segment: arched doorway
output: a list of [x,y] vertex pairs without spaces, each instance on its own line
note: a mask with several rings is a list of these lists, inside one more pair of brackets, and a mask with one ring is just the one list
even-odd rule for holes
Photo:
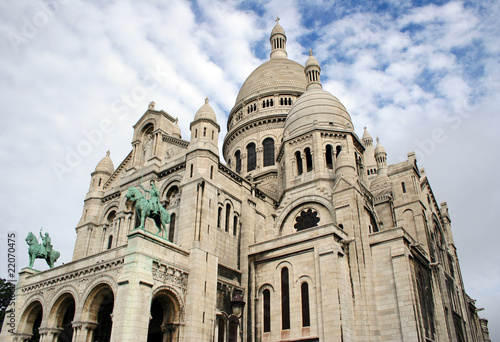
[[30,339],[25,339],[30,342],[36,342],[40,341],[40,337],[39,330],[41,324],[43,313],[43,309],[41,303],[38,301],[34,301],[28,306],[21,317],[20,322],[19,332],[26,337],[30,335]]
[[75,301],[73,295],[70,293],[63,293],[57,300],[53,306],[51,312],[49,320],[49,326],[57,327],[60,331],[57,338],[57,342],[71,342],[73,337],[73,331],[72,322],[74,318],[75,310]]
[[108,342],[111,340],[112,322],[112,317],[114,305],[114,295],[111,287],[107,284],[98,284],[91,292],[87,298],[84,308],[84,317],[86,317],[87,323],[95,323],[95,329],[88,332],[93,336],[89,341],[96,342]]
[[170,342],[177,341],[179,334],[179,329],[181,316],[180,311],[180,306],[175,294],[168,290],[162,290],[154,295],[151,305],[151,317],[148,330],[148,342]]

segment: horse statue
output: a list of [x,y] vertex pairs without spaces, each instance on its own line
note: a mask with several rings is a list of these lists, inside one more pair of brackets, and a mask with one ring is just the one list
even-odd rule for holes
[[[48,243],[50,246],[48,251],[44,244],[39,244],[36,236],[31,232],[30,232],[25,240],[29,246],[28,250],[29,258],[29,268],[32,268],[34,263],[35,259],[45,259],[50,268],[53,268],[55,263],[60,256],[60,252],[56,251],[51,248],[50,241]],[[46,238],[48,235],[46,232]]]
[[167,239],[167,226],[170,222],[170,216],[166,209],[159,205],[159,212],[157,213],[154,212],[154,207],[153,203],[144,196],[140,190],[134,187],[129,187],[129,188],[125,196],[128,200],[134,202],[136,210],[140,219],[140,226],[136,228],[145,230],[144,224],[146,218],[151,218],[155,223],[158,230],[156,234],[158,237],[162,229],[164,232],[164,238]]

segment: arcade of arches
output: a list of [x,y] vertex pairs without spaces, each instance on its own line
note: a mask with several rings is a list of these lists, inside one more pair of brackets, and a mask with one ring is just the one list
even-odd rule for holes
[[[65,292],[56,299],[51,306],[47,304],[43,305],[41,301],[37,299],[33,300],[26,308],[21,316],[17,337],[17,341],[30,342],[105,342],[111,341],[113,322],[113,311],[115,300],[113,289],[107,284],[99,284],[92,289],[81,305],[72,292]],[[175,296],[167,290],[161,290],[153,298],[151,304],[151,317],[148,332],[148,342],[165,342],[176,341],[179,333],[180,317],[180,306]]]

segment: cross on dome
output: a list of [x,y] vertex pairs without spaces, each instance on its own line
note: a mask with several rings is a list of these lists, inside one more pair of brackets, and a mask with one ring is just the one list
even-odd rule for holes
[[275,20],[275,21],[278,25],[279,23],[280,18],[278,16]]

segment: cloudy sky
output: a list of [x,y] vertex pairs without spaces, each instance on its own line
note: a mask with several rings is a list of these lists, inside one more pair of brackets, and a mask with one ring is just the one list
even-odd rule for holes
[[[269,58],[269,35],[278,15],[287,35],[288,57],[304,65],[310,47],[321,64],[323,87],[340,99],[352,116],[357,134],[361,136],[365,125],[373,137],[379,136],[388,153],[389,163],[403,161],[409,151],[416,151],[420,167],[425,168],[438,202],[447,201],[452,217],[453,230],[467,292],[484,311],[479,314],[489,319],[492,339],[500,339],[500,262],[498,250],[500,231],[496,214],[500,207],[499,161],[500,97],[500,3],[494,0],[462,1],[389,0],[368,2],[349,0],[267,1],[161,0],[155,1],[5,0],[0,2],[0,176],[3,194],[0,198],[0,250],[6,250],[6,232],[16,232],[19,267],[27,265],[27,250],[24,239],[29,231],[37,233],[42,227],[51,234],[54,248],[62,252],[61,262],[71,261],[75,237],[74,229],[80,218],[92,171],[109,148],[116,167],[131,150],[132,127],[153,99],[159,108],[178,118],[184,139],[189,137],[189,124],[207,96],[216,113],[224,136],[226,119],[242,83],[253,70]],[[6,261],[0,261],[0,277],[6,277]],[[43,261],[38,260],[34,267],[44,269]]]

